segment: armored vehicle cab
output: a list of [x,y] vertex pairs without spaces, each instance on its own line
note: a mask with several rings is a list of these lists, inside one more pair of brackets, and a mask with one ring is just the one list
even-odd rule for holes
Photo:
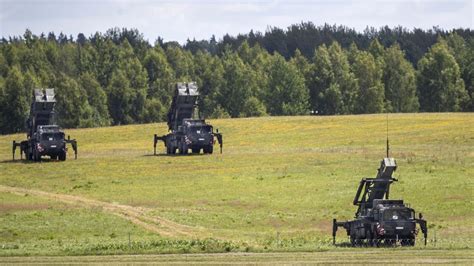
[[199,153],[202,147],[204,153],[208,153],[213,154],[214,134],[212,125],[207,124],[204,120],[184,119],[183,124],[179,130],[184,136],[184,146],[182,150],[186,153],[186,148],[191,149],[193,153]]
[[66,139],[65,134],[56,123],[56,115],[54,111],[55,99],[54,89],[45,89],[44,91],[40,89],[35,89],[29,117],[27,121],[27,140],[19,142],[13,141],[13,159],[15,159],[15,152],[17,147],[20,147],[20,154],[22,158],[24,153],[26,160],[40,161],[42,156],[49,156],[53,161],[58,159],[62,161],[66,160],[67,150],[66,144],[69,143],[71,144],[75,153],[75,157],[77,160],[77,144],[76,140]]

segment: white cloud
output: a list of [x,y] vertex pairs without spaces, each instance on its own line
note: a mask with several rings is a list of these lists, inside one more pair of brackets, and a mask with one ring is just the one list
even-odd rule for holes
[[395,26],[400,25],[410,28],[416,27],[426,29],[436,25],[446,29],[459,27],[472,28],[473,22],[473,8],[471,0],[378,0],[374,1],[352,0],[326,0],[312,1],[308,0],[280,1],[262,0],[258,1],[230,0],[221,1],[215,0],[192,1],[184,0],[145,0],[131,1],[127,0],[115,1],[108,0],[100,1],[84,0],[65,1],[53,0],[0,0],[0,34],[4,37],[23,34],[25,29],[29,28],[35,33],[54,31],[75,35],[81,32],[87,35],[113,27],[138,28],[152,43],[159,35],[166,40],[176,40],[183,43],[187,38],[208,39],[214,33],[218,38],[227,33],[234,35],[248,32],[252,29],[264,32],[268,25],[285,28],[291,24],[303,21],[312,21],[317,25],[325,23],[343,25],[362,30],[367,26],[379,27],[384,25]]

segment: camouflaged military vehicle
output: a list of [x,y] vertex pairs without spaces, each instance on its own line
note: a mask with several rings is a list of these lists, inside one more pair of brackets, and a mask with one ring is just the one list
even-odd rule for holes
[[427,232],[427,224],[420,212],[419,218],[416,218],[414,209],[410,208],[403,200],[389,200],[390,185],[398,180],[392,176],[393,172],[398,168],[395,159],[388,156],[388,140],[387,143],[387,157],[382,160],[376,178],[364,178],[361,180],[354,199],[352,203],[358,207],[354,220],[342,222],[333,219],[333,242],[335,245],[335,238],[338,227],[343,227],[346,231],[352,246],[357,246],[363,244],[377,246],[381,244],[393,245],[398,243],[404,246],[411,246],[415,245],[415,241],[418,231],[415,224],[419,224],[421,230],[424,236],[426,246]]
[[33,100],[30,111],[30,115],[27,121],[27,140],[19,142],[13,141],[12,151],[13,155],[13,160],[15,160],[15,156],[16,148],[19,147],[21,158],[25,155],[25,159],[33,161],[41,161],[42,156],[48,156],[53,160],[66,161],[67,149],[66,144],[71,144],[75,154],[75,158],[77,159],[77,144],[76,140],[70,138],[66,139],[65,134],[56,123],[56,115],[54,110],[55,102],[56,104],[54,89],[35,89],[34,91]]
[[175,92],[170,109],[167,115],[167,122],[169,130],[169,134],[161,136],[154,134],[154,153],[156,156],[156,147],[159,140],[163,141],[166,149],[166,154],[174,154],[178,152],[181,154],[187,154],[189,150],[196,154],[200,153],[201,149],[206,154],[212,154],[214,149],[215,138],[220,145],[221,154],[223,144],[222,135],[218,131],[214,132],[213,126],[207,123],[199,114],[197,101],[199,96],[197,85],[194,81],[189,83],[177,83]]

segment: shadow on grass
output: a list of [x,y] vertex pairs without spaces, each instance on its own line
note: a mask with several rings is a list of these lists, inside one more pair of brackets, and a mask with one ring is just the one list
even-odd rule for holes
[[0,163],[5,164],[9,163],[12,164],[26,164],[43,163],[57,163],[62,162],[58,160],[46,159],[41,159],[41,161],[34,161],[23,159],[16,159],[14,160],[6,160],[0,161]]
[[353,246],[348,242],[345,242],[341,243],[337,243],[332,246],[338,247],[342,247],[344,248],[351,247],[355,247]]
[[22,159],[17,159],[13,160],[12,159],[8,160],[4,160],[0,161],[0,163],[4,164],[9,163],[13,163],[11,164],[18,163],[28,163],[29,161]]
[[141,156],[146,157],[178,157],[195,156],[201,156],[210,155],[212,154],[196,153],[189,153],[184,155],[182,154],[177,154],[179,153],[173,154],[159,153],[155,155],[153,154],[146,154]]

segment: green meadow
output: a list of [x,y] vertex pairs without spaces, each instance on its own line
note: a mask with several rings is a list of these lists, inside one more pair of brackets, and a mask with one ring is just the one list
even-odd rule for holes
[[[12,160],[11,141],[24,139],[24,134],[0,136],[0,256],[138,254],[234,252],[302,252],[323,251],[353,254],[353,249],[343,245],[349,241],[343,231],[338,231],[337,246],[332,245],[332,219],[352,219],[356,208],[351,203],[361,177],[374,177],[385,152],[387,129],[387,115],[374,115],[275,117],[213,120],[209,121],[224,134],[224,152],[207,155],[167,156],[163,145],[159,143],[159,155],[153,157],[153,134],[166,134],[166,123],[83,129],[67,129],[65,133],[78,140],[79,154],[76,161],[70,148],[66,162],[44,160],[41,164]],[[467,113],[441,113],[437,114],[389,114],[388,119],[388,135],[390,139],[390,155],[397,160],[398,168],[394,175],[400,180],[391,187],[391,199],[405,199],[417,212],[422,212],[429,225],[428,246],[423,246],[421,237],[414,248],[396,247],[388,253],[404,252],[421,255],[435,253],[454,258],[462,251],[472,260],[474,239],[473,183],[474,169],[474,115]],[[375,252],[386,250],[370,248]]]

